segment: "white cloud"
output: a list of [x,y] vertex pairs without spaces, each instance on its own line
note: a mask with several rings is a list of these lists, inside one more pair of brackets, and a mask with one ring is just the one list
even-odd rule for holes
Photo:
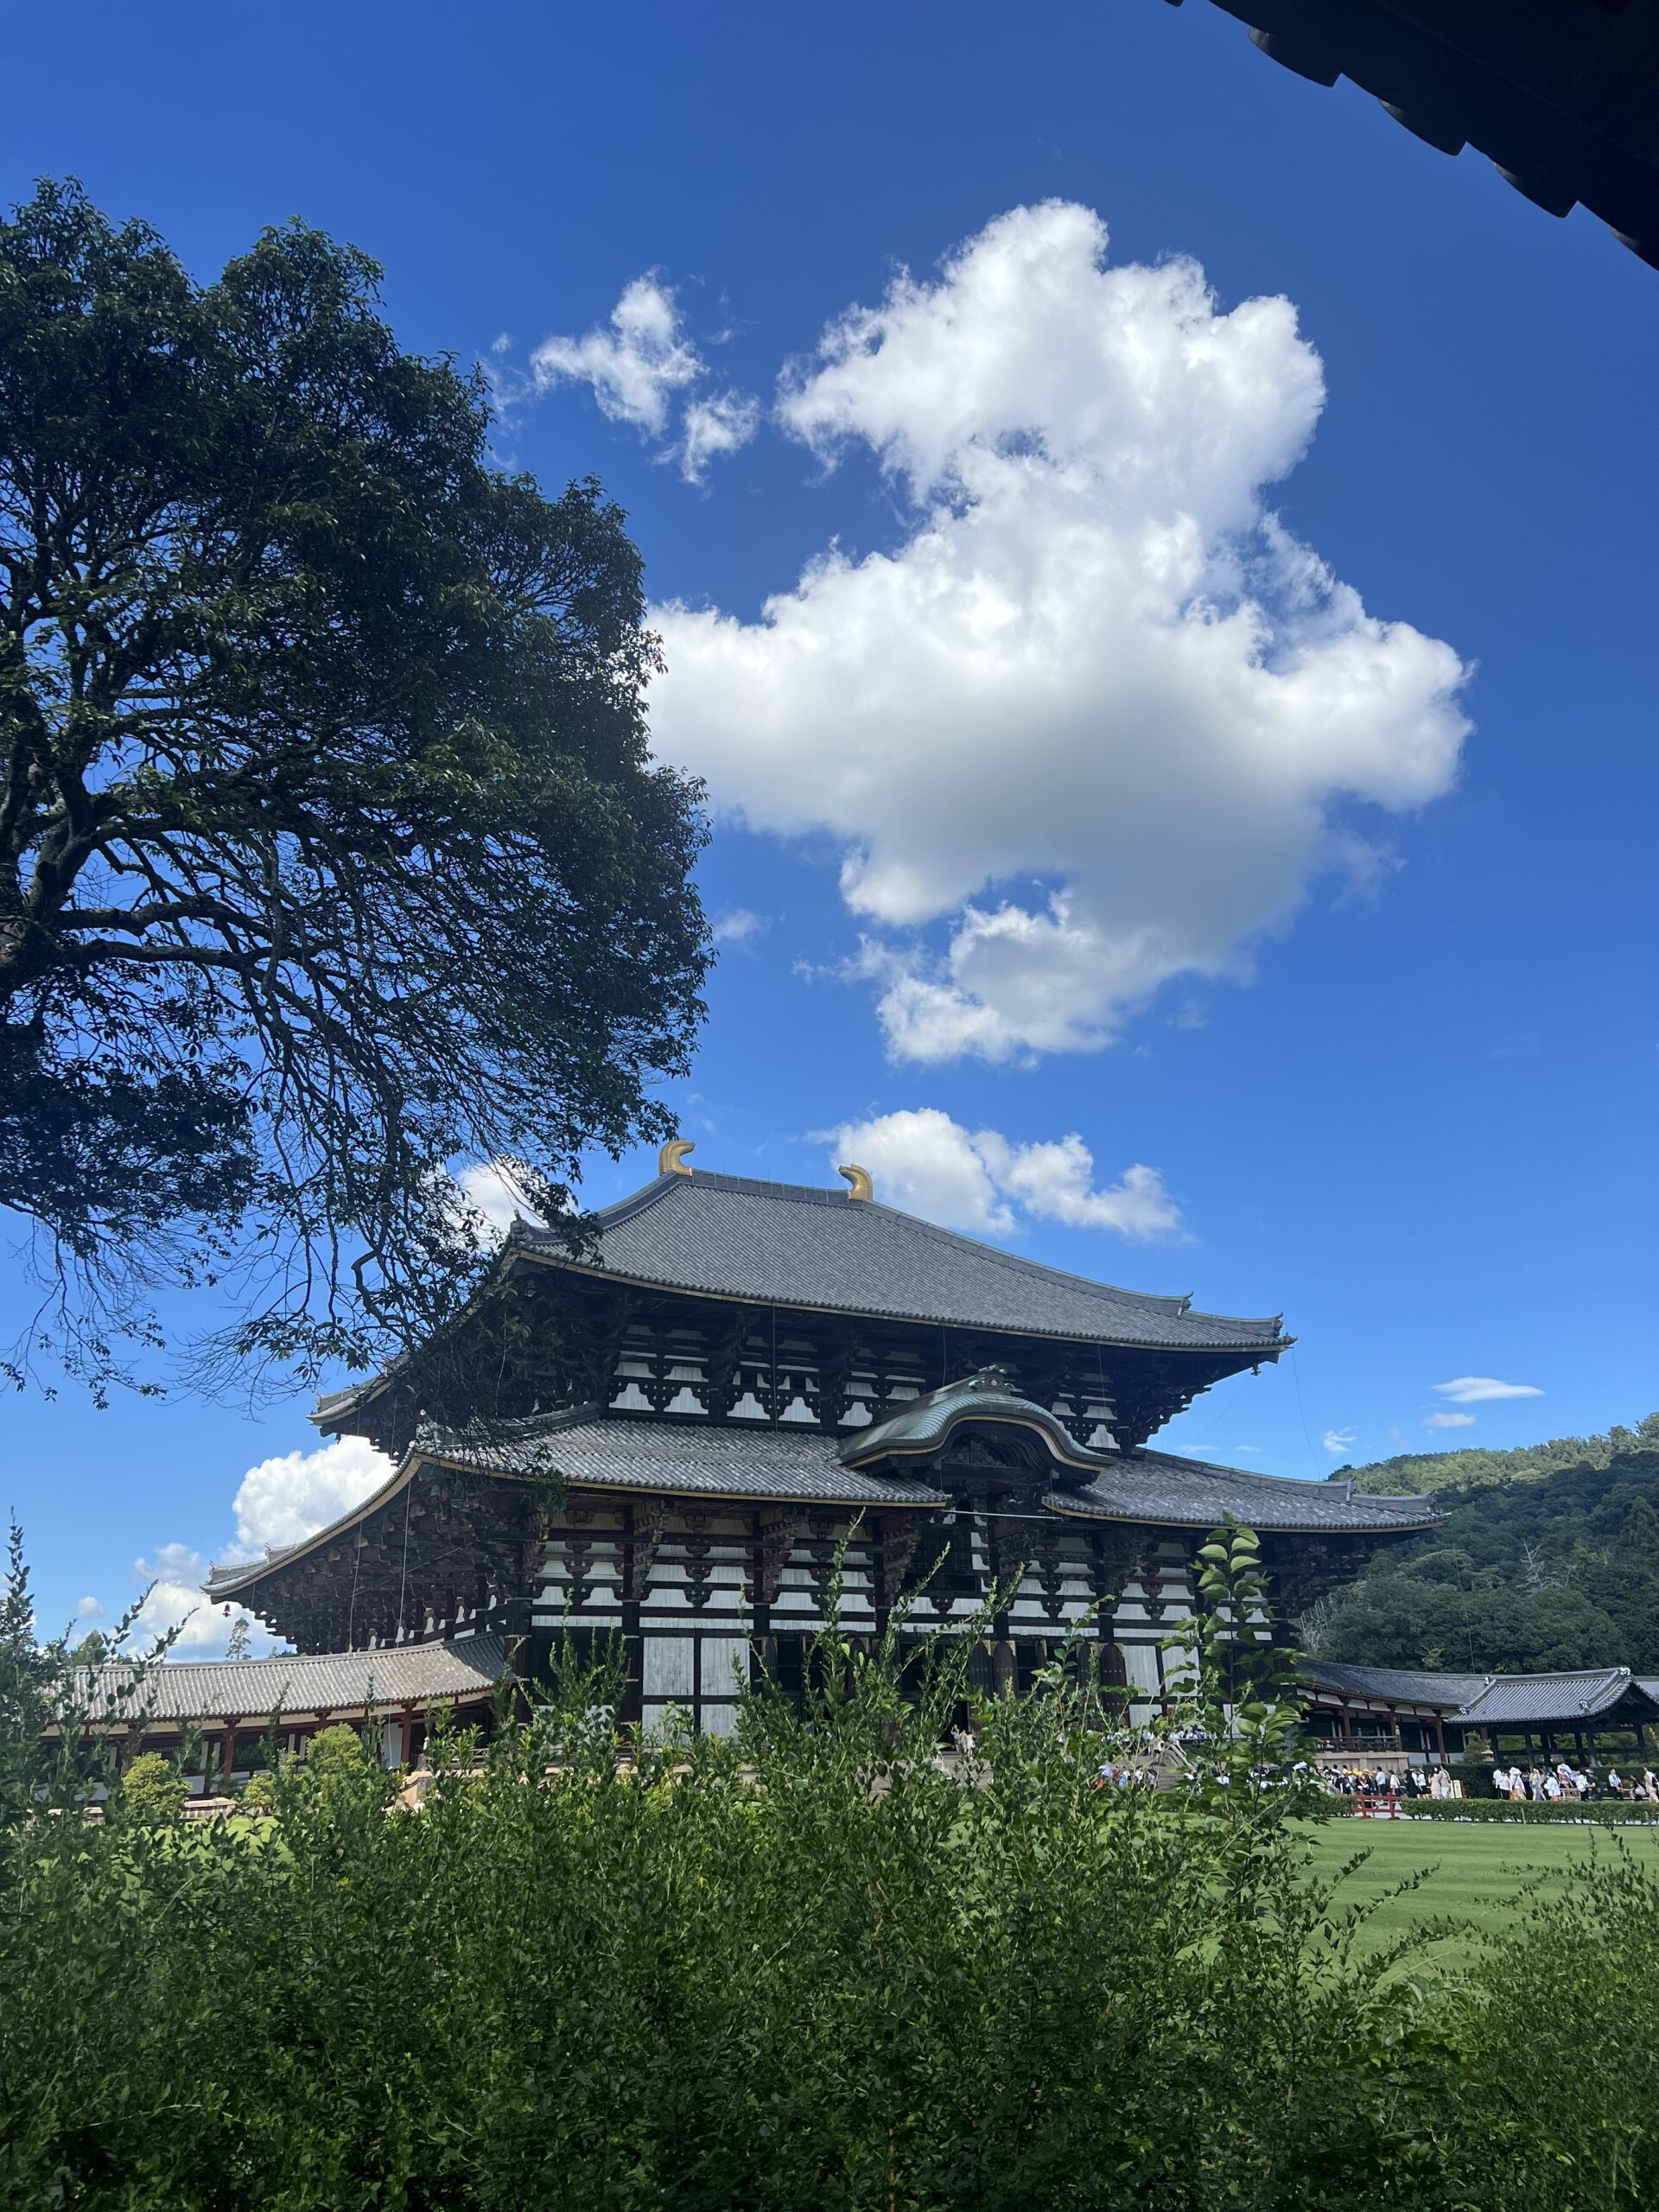
[[716,944],[750,944],[770,927],[769,918],[741,907],[724,911],[713,918],[710,927]]
[[[1353,800],[1402,811],[1447,790],[1466,726],[1454,700],[1465,672],[1450,646],[1375,617],[1266,511],[1263,495],[1303,454],[1324,401],[1321,367],[1284,299],[1251,299],[1224,314],[1192,261],[1105,268],[1105,227],[1086,207],[1052,203],[1009,213],[959,249],[931,285],[900,275],[877,308],[849,310],[785,380],[779,419],[830,466],[850,445],[872,451],[904,503],[906,535],[895,550],[851,558],[833,544],[753,621],[676,604],[654,610],[669,663],[652,695],[658,749],[706,777],[716,804],[776,834],[829,833],[842,844],[843,898],[876,931],[863,955],[893,1054],[920,1061],[1094,1048],[1166,979],[1245,975],[1252,941],[1291,915],[1323,865],[1351,866],[1357,831],[1338,814]],[[944,924],[944,949],[917,933]]]
[[1343,1457],[1351,1451],[1357,1440],[1357,1432],[1351,1428],[1333,1428],[1326,1430],[1322,1438],[1323,1446],[1327,1452],[1338,1458]]
[[1506,1382],[1488,1377],[1465,1376],[1432,1387],[1437,1394],[1459,1404],[1509,1399],[1536,1397],[1544,1394],[1539,1387]]
[[96,1619],[104,1616],[105,1609],[100,1600],[94,1595],[85,1595],[77,1603],[73,1615],[75,1619]]
[[993,1131],[981,1131],[975,1141],[997,1183],[1033,1215],[1070,1225],[1105,1228],[1132,1237],[1147,1238],[1173,1233],[1179,1226],[1179,1210],[1168,1196],[1159,1170],[1138,1163],[1125,1169],[1121,1183],[1102,1190],[1093,1187],[1093,1156],[1075,1132],[1058,1141],[1012,1147]]
[[[629,423],[651,440],[665,441],[670,435],[671,410],[709,374],[707,364],[686,334],[676,294],[654,274],[643,275],[626,284],[607,322],[578,337],[549,336],[530,355],[530,390],[537,395],[567,381],[589,384],[601,410],[611,420]],[[677,442],[670,448],[688,482],[702,483],[711,459],[734,452],[753,439],[760,420],[759,404],[750,395],[728,391],[684,401]],[[510,384],[497,384],[505,403],[515,397]]]
[[710,397],[691,401],[684,410],[679,458],[682,474],[689,482],[702,483],[710,460],[736,452],[753,438],[760,422],[760,404],[752,396],[728,391]]
[[647,273],[626,285],[611,315],[608,328],[594,327],[582,337],[549,336],[535,347],[529,359],[536,389],[540,392],[564,381],[585,381],[591,386],[601,410],[610,419],[628,423],[654,438],[665,435],[671,396],[695,383],[704,371],[699,354],[684,339],[675,292]]
[[1155,1168],[1133,1165],[1116,1186],[1095,1188],[1093,1155],[1075,1132],[1054,1141],[1015,1144],[994,1129],[970,1132],[938,1108],[899,1110],[828,1132],[835,1163],[855,1161],[871,1170],[879,1198],[946,1226],[1006,1236],[1020,1227],[1020,1217],[1103,1229],[1141,1239],[1174,1233],[1179,1227],[1180,1215]]
[[394,1462],[362,1437],[343,1436],[307,1453],[297,1450],[265,1459],[246,1471],[232,1503],[237,1532],[233,1557],[245,1560],[258,1558],[266,1549],[295,1543],[346,1513],[391,1477]]
[[170,1629],[177,1630],[169,1655],[182,1658],[213,1656],[227,1641],[232,1624],[228,1609],[212,1605],[200,1585],[208,1564],[200,1554],[184,1543],[170,1542],[157,1547],[153,1556],[135,1561],[137,1580],[149,1586],[132,1624],[132,1646],[140,1652],[151,1647]]
[[1471,1414],[1440,1410],[1425,1417],[1422,1427],[1433,1429],[1455,1429],[1476,1425],[1477,1417]]
[[[219,1556],[230,1562],[245,1562],[315,1533],[359,1503],[391,1475],[393,1462],[363,1439],[345,1436],[308,1452],[297,1450],[263,1460],[245,1471],[232,1503],[237,1536]],[[134,1648],[146,1650],[169,1628],[181,1628],[170,1652],[178,1658],[221,1656],[241,1608],[210,1601],[202,1586],[209,1563],[200,1552],[183,1542],[168,1542],[134,1563],[137,1580],[149,1588],[133,1624]],[[254,1621],[251,1649],[254,1656],[277,1648],[276,1640]],[[77,1614],[104,1610],[93,1600],[83,1600]]]

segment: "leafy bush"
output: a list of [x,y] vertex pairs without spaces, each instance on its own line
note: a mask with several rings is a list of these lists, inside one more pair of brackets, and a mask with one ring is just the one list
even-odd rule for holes
[[137,1757],[121,1776],[118,1792],[119,1806],[125,1819],[147,1830],[177,1827],[188,1797],[188,1784],[171,1763],[160,1753],[148,1752]]
[[1046,1669],[1030,1699],[979,1702],[976,1759],[944,1764],[935,1753],[965,1688],[970,1637],[867,1649],[826,1637],[802,1709],[769,1691],[743,1700],[736,1741],[633,1741],[615,1728],[616,1676],[563,1667],[547,1708],[488,1743],[436,1733],[426,1809],[408,1815],[354,1737],[270,1777],[281,1828],[222,1821],[180,1831],[21,1815],[0,1911],[0,2202],[126,2212],[328,2212],[369,2205],[421,2212],[1315,2212],[1643,2205],[1659,2190],[1659,1888],[1623,1860],[1549,1924],[1502,1948],[1473,1994],[1432,1986],[1397,1948],[1360,1955],[1361,1913],[1311,1873],[1298,1790],[1281,1787],[1281,1654],[1232,1630],[1256,1573],[1248,1530],[1216,1540],[1214,1613],[1185,1632],[1198,1694],[1180,1720],[1185,1790],[1096,1786],[1101,1758],[1145,1759],[1066,1664]]
[[275,1777],[268,1770],[252,1774],[240,1794],[239,1808],[248,1815],[269,1815],[276,1810],[276,1793]]

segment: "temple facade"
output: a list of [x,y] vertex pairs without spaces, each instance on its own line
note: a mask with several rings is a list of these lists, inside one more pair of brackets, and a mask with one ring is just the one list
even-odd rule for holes
[[1356,1495],[1344,1484],[1280,1479],[1153,1449],[1156,1431],[1216,1382],[1277,1360],[1291,1344],[1278,1319],[1236,1319],[1089,1281],[953,1234],[879,1203],[863,1169],[845,1168],[846,1191],[790,1185],[690,1170],[677,1141],[652,1184],[597,1216],[585,1243],[517,1223],[476,1308],[445,1337],[316,1409],[325,1433],[367,1436],[391,1455],[395,1471],[362,1505],[305,1541],[210,1577],[209,1595],[247,1607],[305,1655],[504,1639],[533,1674],[555,1636],[620,1639],[628,1663],[626,1718],[650,1724],[672,1706],[712,1733],[732,1728],[737,1689],[765,1670],[786,1688],[799,1684],[834,1598],[844,1633],[876,1637],[901,1604],[915,1632],[979,1620],[971,1669],[982,1686],[1023,1688],[1085,1614],[1100,1672],[1149,1713],[1166,1694],[1162,1642],[1194,1603],[1196,1549],[1229,1514],[1257,1531],[1281,1617],[1292,1618],[1386,1542],[1432,1522],[1429,1501]]

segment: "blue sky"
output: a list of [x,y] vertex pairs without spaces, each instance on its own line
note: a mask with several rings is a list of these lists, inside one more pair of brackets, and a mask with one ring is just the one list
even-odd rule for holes
[[[73,79],[45,18],[14,28],[3,188],[73,171],[111,213],[150,219],[205,277],[264,224],[297,213],[373,251],[404,342],[490,362],[508,397],[499,448],[550,486],[594,472],[630,512],[671,654],[655,716],[662,749],[706,772],[721,822],[703,875],[727,938],[697,1075],[679,1104],[700,1166],[823,1182],[837,1130],[855,1129],[880,1191],[1064,1267],[1248,1314],[1283,1309],[1300,1344],[1278,1370],[1213,1392],[1160,1441],[1294,1476],[1438,1442],[1504,1443],[1632,1421],[1657,1403],[1651,1260],[1659,1016],[1653,1001],[1655,350],[1659,281],[1583,213],[1554,222],[1471,154],[1449,162],[1347,86],[1323,92],[1269,64],[1217,10],[1128,0],[1012,16],[992,8],[492,10],[121,10],[84,11]],[[364,1462],[315,1464],[303,1407],[119,1401],[101,1414],[69,1395],[3,1407],[4,1494],[24,1520],[48,1623],[88,1596],[118,1611],[149,1560],[181,1592],[194,1561],[346,1503]],[[646,1179],[639,1160],[594,1166],[594,1203]],[[1433,1386],[1473,1376],[1541,1395],[1451,1396]]]

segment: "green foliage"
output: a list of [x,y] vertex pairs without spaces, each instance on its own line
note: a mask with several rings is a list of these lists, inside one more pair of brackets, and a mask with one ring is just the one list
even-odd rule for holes
[[269,1770],[253,1773],[242,1790],[238,1801],[239,1808],[246,1814],[264,1816],[275,1814],[278,1803],[275,1776]]
[[[1164,1644],[1177,1663],[1166,1666],[1166,1680],[1188,1680],[1192,1690],[1172,1732],[1179,1742],[1196,1736],[1201,1748],[1187,1758],[1211,1808],[1232,1807],[1263,1786],[1282,1792],[1294,1764],[1294,1747],[1302,1714],[1294,1651],[1275,1640],[1258,1536],[1230,1516],[1198,1551],[1200,1607]],[[1275,1816],[1283,1817],[1284,1801],[1275,1800]]]
[[[1102,1754],[1143,1758],[1065,1661],[1044,1670],[1031,1697],[976,1701],[976,1758],[950,1765],[935,1756],[966,1688],[970,1638],[821,1640],[802,1707],[768,1692],[743,1699],[736,1741],[639,1741],[615,1728],[612,1677],[586,1675],[567,1654],[548,1706],[487,1744],[440,1734],[425,1810],[391,1808],[386,1777],[348,1729],[270,1777],[280,1824],[223,1821],[165,1834],[134,1821],[27,1821],[0,1902],[0,2200],[124,2212],[339,2212],[340,2207],[498,2212],[551,2203],[591,2212],[1248,2212],[1639,2205],[1659,2183],[1659,1889],[1632,1875],[1593,1888],[1570,1927],[1580,1961],[1549,1966],[1547,2037],[1573,2108],[1534,2053],[1513,2095],[1524,1994],[1540,1987],[1531,1948],[1509,1949],[1471,1997],[1408,1971],[1399,1947],[1362,1950],[1362,1921],[1310,1867],[1304,1829],[1272,1770],[1279,1663],[1227,1618],[1257,1602],[1253,1539],[1231,1529],[1216,1544],[1215,1625],[1193,1636],[1194,1703],[1210,1745],[1194,1790],[1096,1787]],[[1599,2018],[1597,1970],[1616,1962],[1619,2018]],[[1620,2078],[1605,2091],[1591,2063],[1617,2056]],[[1506,2190],[1489,2194],[1495,2140]]]
[[1454,1672],[1535,1671],[1624,1664],[1638,1674],[1659,1674],[1659,1448],[1639,1447],[1516,1483],[1443,1491],[1438,1501],[1445,1516],[1434,1531],[1381,1554],[1364,1574],[1329,1599],[1302,1632],[1318,1657],[1357,1663],[1447,1669]]
[[1484,2131],[1487,2152],[1485,2206],[1559,2205],[1577,2208],[1649,2207],[1659,2196],[1655,2113],[1659,2088],[1654,2040],[1659,2031],[1659,1919],[1654,1880],[1615,1846],[1574,1889],[1533,1905],[1529,1928],[1491,1946],[1480,1978],[1483,2002],[1478,2021],[1463,2037],[1460,2073],[1471,2110]]
[[345,1723],[337,1723],[321,1729],[310,1739],[306,1749],[306,1771],[318,1784],[335,1779],[351,1783],[361,1776],[370,1763],[359,1731]]
[[650,759],[642,706],[657,648],[644,627],[640,563],[619,512],[588,481],[554,499],[491,464],[484,381],[401,350],[379,310],[374,264],[300,222],[266,232],[204,287],[143,224],[112,225],[75,186],[46,183],[0,227],[0,1201],[36,1224],[48,1287],[62,1283],[57,1349],[98,1387],[118,1371],[122,1333],[148,1340],[155,1280],[220,1281],[245,1314],[226,1352],[363,1367],[451,1313],[477,1274],[477,1244],[448,1169],[467,1160],[513,1162],[530,1203],[557,1213],[582,1152],[669,1133],[659,1078],[683,1069],[698,1018],[707,938],[687,874],[702,838],[693,785]]
[[38,1647],[22,1529],[13,1521],[8,1533],[6,1564],[0,1590],[0,1853],[31,1808],[44,1777],[38,1742],[52,1715],[52,1691],[62,1671],[54,1654]]
[[1344,1465],[1328,1479],[1351,1481],[1363,1492],[1411,1496],[1452,1487],[1464,1491],[1496,1484],[1537,1479],[1560,1471],[1583,1466],[1604,1467],[1614,1458],[1640,1449],[1659,1449],[1659,1411],[1647,1415],[1634,1430],[1616,1423],[1608,1432],[1585,1438],[1561,1438],[1535,1445],[1498,1449],[1477,1446],[1433,1453],[1406,1454],[1356,1467]]
[[163,1829],[177,1827],[188,1797],[188,1784],[170,1762],[159,1752],[145,1752],[136,1758],[121,1775],[118,1793],[120,1811],[125,1819],[145,1829]]

